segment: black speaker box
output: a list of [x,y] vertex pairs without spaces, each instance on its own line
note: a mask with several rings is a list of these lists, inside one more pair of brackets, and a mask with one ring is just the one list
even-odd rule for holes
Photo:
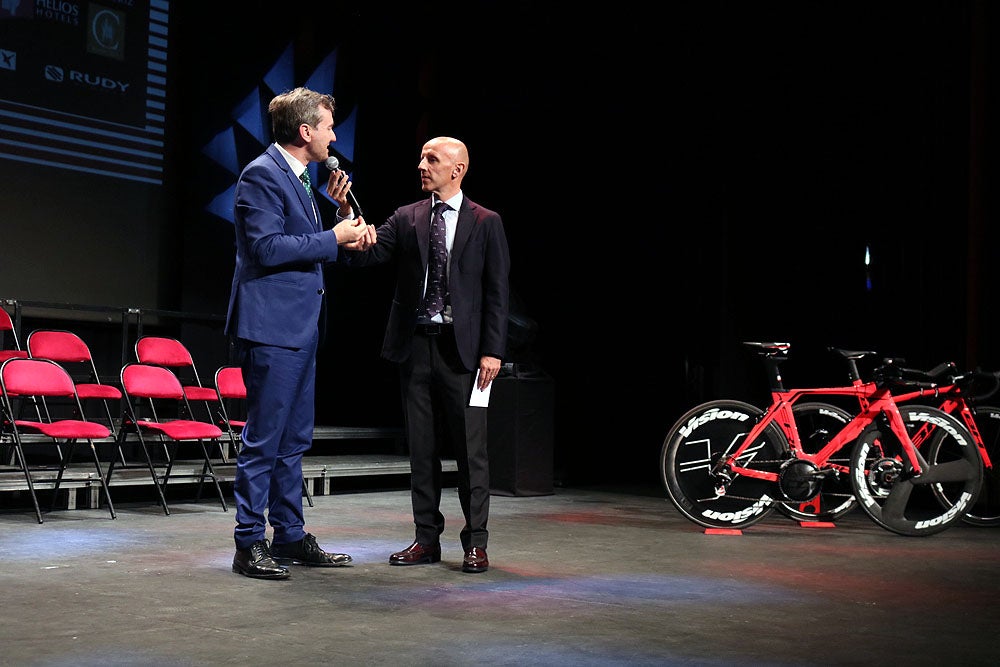
[[542,372],[523,373],[518,371],[516,365],[512,375],[502,375],[495,379],[491,388],[488,417],[488,445],[491,493],[496,495],[517,496],[551,495],[553,491],[554,411],[554,380]]

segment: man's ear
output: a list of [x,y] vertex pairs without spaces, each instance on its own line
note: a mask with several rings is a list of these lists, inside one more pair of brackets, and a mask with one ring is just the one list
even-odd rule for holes
[[301,123],[298,129],[299,131],[299,138],[306,144],[310,143],[311,138],[311,134],[312,128],[308,123]]

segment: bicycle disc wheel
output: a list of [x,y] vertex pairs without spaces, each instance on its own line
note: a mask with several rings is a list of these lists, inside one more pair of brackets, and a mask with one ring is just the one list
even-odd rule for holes
[[[772,512],[779,492],[776,483],[738,475],[712,474],[712,466],[723,456],[739,447],[744,437],[763,414],[760,409],[740,401],[720,400],[705,403],[690,410],[673,425],[665,438],[660,457],[661,479],[671,501],[681,514],[696,524],[710,528],[738,529],[756,524]],[[781,431],[772,424],[764,432],[758,442],[753,443],[739,459],[741,465],[776,473],[787,456],[787,444]]]
[[[861,507],[876,523],[890,531],[906,536],[924,536],[941,532],[956,522],[973,506],[982,482],[982,467],[977,448],[967,430],[958,420],[938,409],[924,406],[902,406],[898,407],[908,432],[912,433],[926,424],[935,427],[930,439],[941,439],[942,461],[934,465],[928,464],[921,475],[914,477],[902,444],[883,420],[869,426],[859,437],[852,456],[851,477],[854,490]],[[936,485],[947,487],[955,503],[944,508],[933,491]]]
[[[975,422],[990,461],[990,468],[984,465],[982,487],[976,501],[968,511],[963,515],[962,520],[968,524],[980,526],[1000,526],[1000,480],[997,475],[1000,471],[1000,408],[989,406],[975,406],[974,411]],[[946,441],[934,439],[928,449],[927,458],[930,463],[945,462],[954,453],[949,453],[945,447]],[[934,485],[932,488],[940,501],[948,508],[956,503],[955,493],[961,490],[948,485]]]
[[[795,479],[794,468],[786,467],[782,472],[781,486],[786,497],[801,497],[803,500],[787,500],[777,505],[778,511],[796,521],[832,521],[855,509],[856,499],[848,474],[828,475],[817,481],[808,474],[800,475],[800,479]],[[804,402],[794,405],[793,411],[803,450],[811,455],[819,452],[853,417],[849,412],[831,404],[819,402]],[[847,447],[836,453],[828,460],[846,467],[850,466],[850,453]]]

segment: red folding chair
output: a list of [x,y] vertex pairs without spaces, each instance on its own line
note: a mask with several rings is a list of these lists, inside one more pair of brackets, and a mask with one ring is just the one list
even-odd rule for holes
[[214,388],[204,386],[201,380],[192,356],[190,352],[185,345],[175,338],[152,336],[143,336],[137,340],[135,348],[136,358],[139,363],[165,367],[174,371],[182,382],[185,394],[189,401],[201,401],[214,402],[219,399]]
[[[206,421],[213,422],[213,408],[218,399],[216,388],[205,386],[200,377],[192,355],[185,345],[175,338],[155,336],[143,336],[138,339],[135,346],[136,359],[139,363],[164,367],[169,369],[177,375],[182,385],[189,404],[200,403],[204,405]],[[222,455],[223,462],[229,462],[224,449]],[[192,412],[190,418],[196,418]]]
[[[122,398],[122,391],[115,386],[102,382],[88,345],[75,333],[66,330],[40,329],[30,333],[27,339],[27,349],[29,357],[48,359],[59,363],[70,372],[76,384],[76,389],[82,405],[86,408],[87,403],[99,402],[103,405],[105,422],[114,437],[117,430],[111,406],[112,402],[120,402]],[[80,372],[74,376],[73,371],[74,367],[79,367]]]
[[[174,474],[174,478],[189,477],[198,479],[199,491],[206,480],[213,482],[224,511],[229,511],[209,454],[209,446],[224,447],[222,430],[216,424],[185,418],[192,413],[188,400],[177,376],[167,368],[138,363],[129,363],[122,368],[121,377],[125,408],[117,438],[120,447],[129,434],[137,435],[149,471],[165,514],[171,514],[164,493],[174,469],[180,444],[197,442],[203,458],[201,473]],[[155,462],[150,452],[149,444],[154,441],[164,444],[164,460]],[[109,485],[115,465],[112,461],[107,474]]]
[[[0,393],[2,397],[2,433],[11,439],[19,470],[24,475],[39,523],[44,523],[36,492],[38,484],[52,484],[52,509],[62,482],[69,479],[66,474],[77,441],[85,441],[89,444],[96,472],[112,519],[117,517],[94,442],[110,437],[110,430],[104,425],[86,420],[82,415],[82,409],[75,385],[69,373],[56,362],[42,359],[12,358],[4,362],[0,368]],[[58,464],[30,465],[26,459],[25,447],[28,443],[52,450],[58,459]],[[36,419],[18,419],[18,400],[35,399]],[[56,399],[64,399],[74,417],[62,418],[56,416]],[[56,472],[54,479],[50,476],[43,481],[35,475],[52,470]],[[88,475],[79,478],[91,483],[94,476]],[[43,436],[29,442],[27,435]],[[65,453],[60,443],[67,444]]]

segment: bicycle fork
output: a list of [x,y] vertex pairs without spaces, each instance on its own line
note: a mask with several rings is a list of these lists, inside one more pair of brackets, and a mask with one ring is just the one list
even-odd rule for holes
[[[902,448],[902,454],[907,458],[904,462],[899,454],[894,458],[900,464],[908,464],[910,476],[918,476],[927,469],[928,463],[920,453],[914,440],[909,434],[897,405],[892,401],[888,401],[878,406],[880,413],[879,417],[899,441]],[[926,421],[918,433],[923,433],[933,427]],[[877,440],[872,445],[882,450],[882,446]]]

